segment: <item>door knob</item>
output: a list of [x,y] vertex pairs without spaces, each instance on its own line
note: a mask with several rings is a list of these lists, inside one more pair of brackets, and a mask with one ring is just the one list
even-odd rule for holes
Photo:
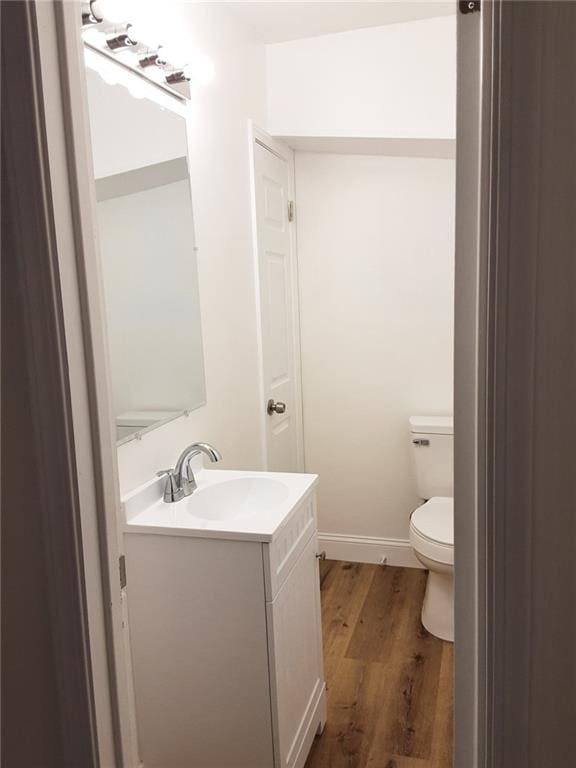
[[282,402],[276,402],[272,399],[269,399],[267,406],[267,411],[268,415],[272,415],[273,413],[280,414],[284,414],[286,410],[286,404]]

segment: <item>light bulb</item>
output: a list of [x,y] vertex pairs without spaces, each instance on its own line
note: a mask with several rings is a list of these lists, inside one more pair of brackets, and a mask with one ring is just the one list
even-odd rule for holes
[[138,43],[145,48],[151,50],[158,47],[158,40],[155,31],[147,25],[145,25],[137,22],[129,25],[129,34],[130,38]]
[[132,24],[133,23],[128,23],[126,28],[126,32],[128,40],[130,41],[129,44],[132,47],[139,45],[141,41],[140,37],[138,35],[138,27]]
[[159,63],[163,65],[169,65],[174,68],[179,68],[177,67],[185,62],[179,60],[180,58],[178,50],[172,45],[164,45],[164,44],[159,47],[158,51]]
[[83,26],[93,24],[101,23],[103,19],[97,0],[87,0],[89,1],[82,4],[82,20]]

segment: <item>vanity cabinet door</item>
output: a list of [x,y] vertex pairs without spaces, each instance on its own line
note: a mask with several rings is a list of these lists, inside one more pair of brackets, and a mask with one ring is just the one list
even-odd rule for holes
[[273,719],[275,735],[275,755],[277,768],[299,768],[303,766],[315,733],[323,727],[325,716],[325,705],[319,581],[316,534],[310,538],[290,573],[272,602],[267,603],[267,612],[270,654]]

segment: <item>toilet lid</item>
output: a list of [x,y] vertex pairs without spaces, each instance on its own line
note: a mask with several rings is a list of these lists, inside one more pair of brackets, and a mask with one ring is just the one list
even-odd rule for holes
[[454,546],[454,525],[453,498],[445,497],[434,497],[412,512],[411,524],[420,535],[434,542],[450,546]]

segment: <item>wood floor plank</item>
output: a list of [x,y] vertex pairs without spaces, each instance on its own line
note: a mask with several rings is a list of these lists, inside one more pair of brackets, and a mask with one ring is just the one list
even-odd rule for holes
[[453,751],[453,726],[454,692],[453,688],[454,672],[454,646],[450,643],[443,643],[442,659],[434,727],[432,751],[432,768],[451,768]]
[[354,660],[341,659],[337,673],[332,680],[328,680],[328,707],[330,713],[322,736],[315,740],[305,768],[356,768],[358,751],[363,735],[357,724],[357,703],[359,694],[365,681],[366,665]]
[[431,636],[421,627],[420,614],[427,574],[417,569],[403,569],[360,564],[328,563],[321,567],[324,638],[328,695],[328,717],[324,734],[315,740],[305,768],[451,768],[452,736],[452,645]]
[[322,620],[323,624],[325,673],[329,685],[337,666],[345,654],[376,572],[376,567],[368,567],[364,564],[338,562],[336,568],[323,569],[322,600]]
[[338,561],[330,560],[321,560],[319,564],[320,578],[320,584],[321,590],[328,590],[332,580],[331,576],[338,571],[341,565]]
[[[440,671],[442,658],[443,642],[429,634],[421,624],[420,615],[426,580],[410,576],[413,589],[410,600],[404,602],[403,615],[398,623],[392,652],[388,660],[391,684],[396,691],[389,710],[381,713],[382,723],[379,732],[381,749],[395,754],[426,759],[431,759]],[[416,572],[419,577],[421,572]]]
[[322,737],[316,740],[307,762],[307,768],[428,768],[428,763],[390,754],[370,755],[370,749],[377,725],[374,715],[386,695],[392,693],[386,691],[386,678],[382,666],[377,663],[366,663],[351,659],[343,658],[338,668],[337,675],[328,692],[329,710],[330,714]]
[[403,660],[396,668],[390,668],[390,683],[395,691],[388,710],[382,713],[379,728],[379,737],[374,742],[374,748],[400,755],[431,760],[441,658],[441,649],[423,634],[418,639],[410,643],[411,648],[404,656]]
[[425,587],[425,573],[419,569],[413,569],[393,567],[376,567],[370,590],[365,601],[346,654],[350,658],[362,659],[368,661],[388,662],[393,653],[399,637],[404,637],[411,607]]

